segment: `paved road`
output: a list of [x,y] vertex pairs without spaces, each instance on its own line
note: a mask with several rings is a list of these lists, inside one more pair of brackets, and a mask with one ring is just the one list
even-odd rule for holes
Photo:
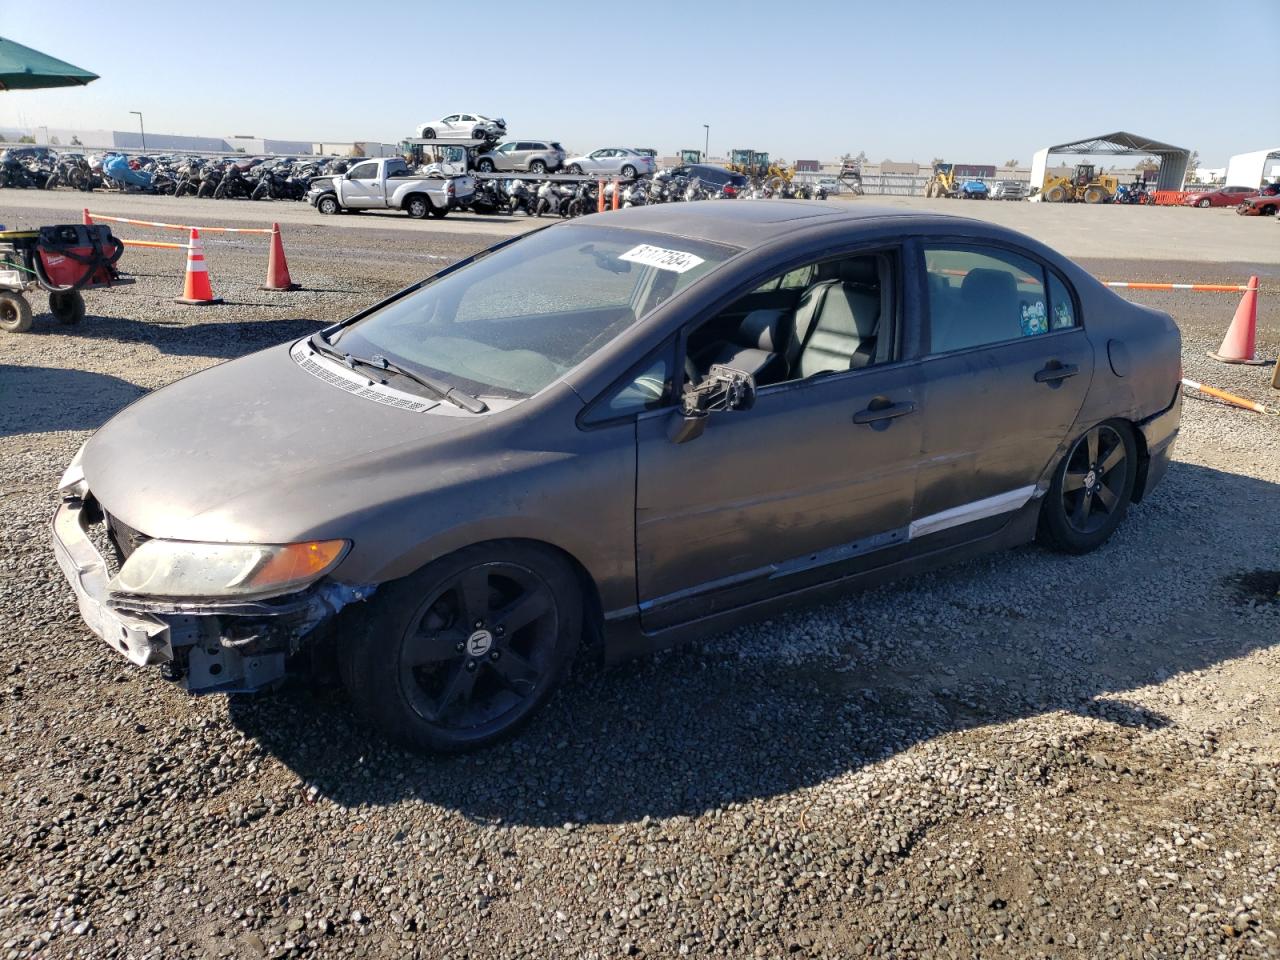
[[[1025,232],[1073,258],[1112,258],[1132,260],[1192,260],[1207,263],[1251,263],[1275,266],[1280,276],[1280,230],[1271,218],[1244,218],[1227,209],[1070,205],[1000,202],[971,202],[891,197],[869,197],[844,200],[855,208],[874,207],[920,209],[979,218]],[[254,226],[276,221],[284,225],[308,225],[345,231],[384,230],[414,233],[504,237],[522,233],[546,222],[521,215],[514,217],[482,216],[458,212],[438,221],[413,221],[397,212],[375,212],[326,218],[304,203],[209,200],[117,194],[0,190],[0,221],[10,226],[29,225],[18,208],[38,207],[78,215],[85,204],[104,214],[183,223]]]

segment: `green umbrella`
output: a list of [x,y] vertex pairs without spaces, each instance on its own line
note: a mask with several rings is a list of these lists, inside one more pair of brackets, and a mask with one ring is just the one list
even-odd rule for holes
[[85,85],[99,77],[97,75],[7,39],[0,36],[0,90],[33,89],[64,86]]

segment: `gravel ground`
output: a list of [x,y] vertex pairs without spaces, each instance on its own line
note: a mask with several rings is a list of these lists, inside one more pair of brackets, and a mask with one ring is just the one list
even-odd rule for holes
[[[601,675],[579,674],[519,738],[470,758],[421,758],[387,747],[360,727],[335,687],[299,684],[266,698],[192,698],[110,653],[84,629],[46,541],[56,477],[85,436],[136,395],[218,362],[302,334],[480,246],[482,236],[295,227],[286,236],[298,294],[261,293],[262,253],[250,244],[210,243],[210,271],[227,307],[183,308],[169,303],[181,285],[176,253],[129,250],[134,287],[89,295],[89,319],[70,330],[43,316],[32,333],[0,341],[0,658],[0,812],[9,826],[0,844],[0,957],[724,957],[1280,957],[1280,601],[1280,420],[1188,398],[1176,462],[1164,484],[1097,554],[1073,559],[1028,547],[771,620]],[[1229,295],[1133,294],[1175,315],[1184,329],[1186,375],[1277,405],[1267,370],[1209,362],[1237,300]],[[1097,275],[1119,279],[1235,279],[1250,271],[1264,275],[1262,353],[1280,351],[1277,267],[1110,260],[1085,263]]]

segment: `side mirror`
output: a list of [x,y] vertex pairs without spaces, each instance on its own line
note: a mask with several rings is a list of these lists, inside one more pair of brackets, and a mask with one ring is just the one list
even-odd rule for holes
[[710,413],[721,410],[749,410],[755,405],[756,390],[753,375],[725,365],[713,365],[705,378],[698,385],[686,389],[681,398],[680,409],[673,414],[667,430],[668,439],[673,443],[684,443],[702,436]]

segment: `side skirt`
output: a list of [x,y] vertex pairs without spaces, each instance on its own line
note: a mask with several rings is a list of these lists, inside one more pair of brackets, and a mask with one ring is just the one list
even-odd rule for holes
[[916,575],[957,562],[1014,547],[1032,541],[1036,534],[1041,498],[1034,497],[1015,512],[999,518],[999,528],[990,531],[991,520],[986,519],[953,528],[958,536],[970,535],[957,542],[940,542],[935,548],[863,570],[834,575],[820,582],[806,584],[788,592],[752,600],[735,607],[660,629],[646,632],[641,625],[638,607],[606,619],[604,635],[604,663],[609,666],[774,615],[801,606],[846,596],[849,592],[865,589],[908,576]]

